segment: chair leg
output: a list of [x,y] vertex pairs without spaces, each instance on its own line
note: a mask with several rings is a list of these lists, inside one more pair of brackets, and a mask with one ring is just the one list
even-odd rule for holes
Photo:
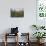
[[7,34],[5,34],[5,40],[4,43],[5,41],[5,46],[7,46]]
[[7,46],[7,42],[5,41],[4,45],[5,43],[5,46]]
[[17,41],[15,46],[19,46],[18,43],[18,33],[16,39]]

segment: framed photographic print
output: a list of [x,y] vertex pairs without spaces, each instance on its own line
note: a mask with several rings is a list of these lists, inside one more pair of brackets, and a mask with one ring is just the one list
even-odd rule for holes
[[40,17],[44,17],[42,18],[46,17],[46,0],[37,0],[37,15]]
[[36,24],[39,25],[46,25],[45,22],[46,24],[46,0],[36,0],[36,10],[37,8],[36,17]]
[[24,10],[22,9],[16,10],[12,10],[11,8],[11,17],[24,17]]

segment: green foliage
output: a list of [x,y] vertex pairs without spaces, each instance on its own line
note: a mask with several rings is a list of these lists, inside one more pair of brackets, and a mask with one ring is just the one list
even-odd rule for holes
[[44,29],[45,27],[46,26],[41,26],[40,29]]
[[36,25],[32,25],[33,29],[35,26],[36,30],[38,30],[38,27]]
[[42,39],[45,35],[46,37],[46,33],[44,32],[36,32],[33,34],[37,39]]
[[41,17],[44,17],[44,13],[39,13],[40,18]]
[[37,27],[36,25],[32,25],[32,26]]
[[39,26],[39,27],[36,25],[32,25],[34,29],[35,26],[36,30],[42,29],[45,29],[45,26]]
[[46,17],[46,5],[40,3],[38,8],[39,16],[42,17]]

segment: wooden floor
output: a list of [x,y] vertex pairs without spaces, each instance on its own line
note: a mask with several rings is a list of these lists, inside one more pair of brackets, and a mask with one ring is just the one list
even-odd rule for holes
[[[32,43],[34,42],[30,43],[30,46],[37,46],[37,43]],[[15,46],[15,43],[11,43],[13,42],[7,44],[9,45],[6,46]],[[0,46],[4,46],[4,45],[3,41],[2,44],[0,41]],[[46,43],[42,44],[44,45],[40,45],[42,46],[46,46]],[[25,46],[25,45],[24,44],[24,46]]]

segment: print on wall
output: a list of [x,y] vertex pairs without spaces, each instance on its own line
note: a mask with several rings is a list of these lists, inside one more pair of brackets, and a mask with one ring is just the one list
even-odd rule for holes
[[40,17],[46,17],[46,0],[38,0],[37,3],[37,15]]
[[24,10],[23,9],[19,10],[12,10],[11,8],[11,17],[24,17]]
[[[36,6],[36,11],[37,9],[36,16],[36,24],[40,26],[41,24],[41,26],[45,26],[46,25],[46,0],[37,0],[36,3],[37,1]],[[45,27],[45,28],[46,28],[46,27]]]

